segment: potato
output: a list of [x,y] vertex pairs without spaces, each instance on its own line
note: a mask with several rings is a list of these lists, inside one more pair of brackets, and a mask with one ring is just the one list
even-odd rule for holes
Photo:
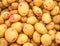
[[8,42],[12,43],[15,42],[18,36],[18,32],[14,29],[12,28],[8,28],[5,33],[5,38]]
[[26,0],[27,2],[31,2],[33,0]]
[[51,15],[57,15],[59,12],[59,6],[55,6],[53,10],[51,11]]
[[27,17],[21,17],[21,22],[25,22],[23,23],[27,22]]
[[31,43],[27,42],[28,43],[23,44],[23,46],[35,46]]
[[58,2],[58,6],[60,7],[60,2]]
[[50,23],[46,25],[46,28],[49,30],[53,29],[55,24],[53,23],[55,22],[50,22]]
[[4,23],[4,19],[0,16],[0,24],[3,24]]
[[0,0],[0,8],[4,8],[2,7],[4,6],[2,2]]
[[16,43],[13,43],[9,46],[22,46]]
[[40,43],[40,35],[36,30],[33,34],[33,39],[36,43]]
[[28,40],[28,36],[25,34],[19,34],[19,36],[16,42],[19,44],[23,44],[27,42]]
[[41,36],[41,41],[44,46],[47,46],[51,44],[52,43],[52,39],[50,35],[49,34],[45,34]]
[[42,34],[46,34],[47,32],[47,30],[43,23],[36,23],[35,26],[35,30],[40,33]]
[[1,24],[0,27],[0,38],[4,37],[5,33],[6,29],[7,31],[7,26],[5,24]]
[[60,24],[60,15],[57,15],[53,17],[53,22],[58,24],[59,22]]
[[35,15],[38,16],[42,16],[42,12],[41,8],[37,7],[38,6],[33,6],[33,9],[32,9]]
[[8,19],[11,15],[8,11],[3,11],[5,12],[1,13],[1,17],[4,19]]
[[26,16],[28,14],[29,8],[29,4],[28,6],[27,2],[23,1],[19,3],[18,7],[18,11],[21,16]]
[[6,0],[9,2],[7,3],[12,3],[16,1],[17,0]]
[[6,7],[10,6],[9,5],[8,1],[6,0],[2,0],[2,4]]
[[6,20],[5,23],[7,26],[7,27],[11,26],[11,22],[8,20]]
[[44,0],[33,0],[34,5],[39,7],[40,6],[42,5],[43,1]]
[[12,22],[16,22],[20,20],[21,18],[22,17],[18,14],[15,14],[11,15],[9,19],[11,23]]
[[23,27],[21,22],[16,22],[14,23],[10,26],[18,31],[16,32],[21,32],[22,31],[22,27]]
[[56,43],[60,44],[60,32],[57,32],[55,37],[55,41]]
[[47,24],[51,22],[51,17],[49,13],[44,13],[42,17],[42,21]]
[[[34,27],[30,24],[25,24],[23,28],[23,32],[27,35],[32,35],[34,32]],[[31,33],[30,34],[30,32],[31,32]]]
[[35,24],[37,22],[37,18],[34,16],[30,16],[32,17],[28,17],[27,22],[27,23],[31,24]]
[[5,38],[0,38],[0,46],[8,46],[8,43]]
[[50,10],[52,10],[54,8],[54,4],[55,5],[53,0],[48,0],[50,1],[46,0],[45,0],[43,4],[45,9]]
[[58,46],[56,43],[52,42],[50,46]]

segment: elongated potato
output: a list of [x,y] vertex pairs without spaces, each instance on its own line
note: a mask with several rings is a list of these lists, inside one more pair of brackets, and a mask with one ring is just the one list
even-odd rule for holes
[[11,15],[9,19],[11,23],[12,22],[16,22],[20,20],[21,18],[22,17],[18,14],[15,14]]
[[40,37],[41,37],[39,33],[36,31],[33,33],[33,39],[36,43],[40,43]]
[[23,44],[27,42],[28,40],[28,36],[25,34],[19,34],[19,36],[16,42],[19,44]]
[[34,5],[39,7],[40,6],[42,5],[43,1],[44,0],[33,0]]
[[0,38],[0,46],[8,46],[8,43],[5,38]]
[[51,22],[51,17],[49,13],[44,13],[42,17],[42,21],[47,24]]
[[50,10],[52,10],[54,7],[54,1],[52,0],[47,1],[49,0],[45,0],[43,4],[45,9]]
[[25,24],[23,28],[23,32],[28,35],[32,35],[34,32],[34,27],[30,24]]
[[18,36],[18,32],[14,29],[12,28],[8,28],[5,33],[5,38],[8,42],[12,43],[15,42]]
[[21,16],[26,16],[28,14],[29,8],[29,4],[28,6],[27,2],[23,1],[21,2],[20,2],[18,7],[18,11]]
[[33,12],[34,12],[36,16],[42,16],[42,12],[41,8],[37,7],[38,6],[33,6]]
[[52,42],[51,36],[49,34],[45,34],[41,36],[41,41],[44,46],[47,46],[51,44]]
[[35,30],[42,34],[46,34],[47,32],[47,30],[43,23],[36,23],[35,26]]
[[1,24],[0,27],[0,38],[4,37],[5,33],[6,29],[7,31],[7,26],[5,24]]
[[22,23],[20,22],[16,22],[12,24],[11,27],[15,29],[19,32],[23,31],[22,30]]

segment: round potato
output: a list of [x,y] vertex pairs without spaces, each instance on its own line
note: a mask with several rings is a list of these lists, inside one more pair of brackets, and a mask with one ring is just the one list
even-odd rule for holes
[[8,28],[5,33],[5,38],[8,42],[12,43],[15,42],[18,36],[18,32],[14,29],[12,28]]
[[11,27],[15,29],[19,32],[21,32],[22,28],[23,27],[21,22],[16,22],[12,24]]
[[35,26],[36,31],[37,31],[42,34],[46,34],[47,32],[47,30],[43,23],[36,23]]
[[25,34],[19,34],[19,36],[16,42],[19,44],[23,44],[27,42],[28,40],[28,36]]
[[6,38],[0,38],[0,46],[8,46],[8,42],[4,39]]
[[28,35],[32,35],[34,32],[34,27],[30,24],[25,24],[23,28],[23,32]]

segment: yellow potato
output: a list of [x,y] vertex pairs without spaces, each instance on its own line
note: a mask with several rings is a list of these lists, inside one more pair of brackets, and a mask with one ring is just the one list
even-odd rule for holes
[[18,36],[18,32],[14,29],[12,28],[8,28],[5,33],[5,38],[8,42],[12,43],[15,42]]
[[44,13],[42,17],[42,21],[47,24],[51,22],[51,17],[49,13]]
[[26,0],[27,2],[31,2],[33,0]]
[[34,5],[39,7],[40,6],[42,5],[43,1],[44,0],[33,0]]
[[19,36],[16,42],[19,44],[23,44],[27,42],[28,40],[28,36],[25,34],[19,34]]
[[34,27],[30,24],[25,24],[23,28],[23,32],[28,35],[32,35],[34,32]]
[[26,16],[28,14],[29,8],[29,4],[28,6],[27,2],[23,1],[24,2],[20,2],[18,6],[18,11],[21,16]]
[[36,30],[33,34],[33,39],[36,43],[40,43],[40,35]]
[[4,19],[0,16],[0,24],[3,24],[4,23]]
[[20,45],[16,43],[13,43],[9,46],[20,46]]
[[37,18],[34,16],[30,16],[32,17],[28,17],[27,22],[27,23],[31,24],[35,24],[37,22]]
[[33,6],[33,11],[35,15],[40,17],[41,15],[42,17],[42,12],[41,8],[37,7],[38,6]]
[[11,23],[12,22],[16,22],[20,20],[21,18],[22,17],[18,14],[15,14],[11,15],[9,19]]
[[23,27],[21,22],[16,22],[12,24],[11,27],[15,29],[19,32],[23,31],[22,30],[22,26]]
[[47,46],[51,44],[52,43],[52,39],[50,35],[49,34],[45,34],[41,36],[41,41],[44,46]]
[[6,0],[9,2],[7,3],[12,3],[16,1],[17,0]]
[[0,38],[0,46],[8,46],[8,43],[5,38]]
[[5,33],[6,29],[7,31],[7,26],[5,24],[1,24],[0,27],[0,38],[3,37],[4,37]]
[[47,30],[43,23],[36,23],[35,26],[35,30],[42,34],[46,34],[47,32]]

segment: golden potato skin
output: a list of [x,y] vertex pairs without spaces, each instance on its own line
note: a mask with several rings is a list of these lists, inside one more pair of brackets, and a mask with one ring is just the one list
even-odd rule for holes
[[3,24],[4,23],[4,19],[0,16],[0,24]]
[[8,43],[5,38],[0,38],[0,46],[8,46]]
[[20,45],[16,43],[13,43],[9,46],[20,46]]
[[18,32],[14,29],[12,28],[8,28],[5,33],[5,38],[8,42],[12,43],[15,42],[18,36]]

